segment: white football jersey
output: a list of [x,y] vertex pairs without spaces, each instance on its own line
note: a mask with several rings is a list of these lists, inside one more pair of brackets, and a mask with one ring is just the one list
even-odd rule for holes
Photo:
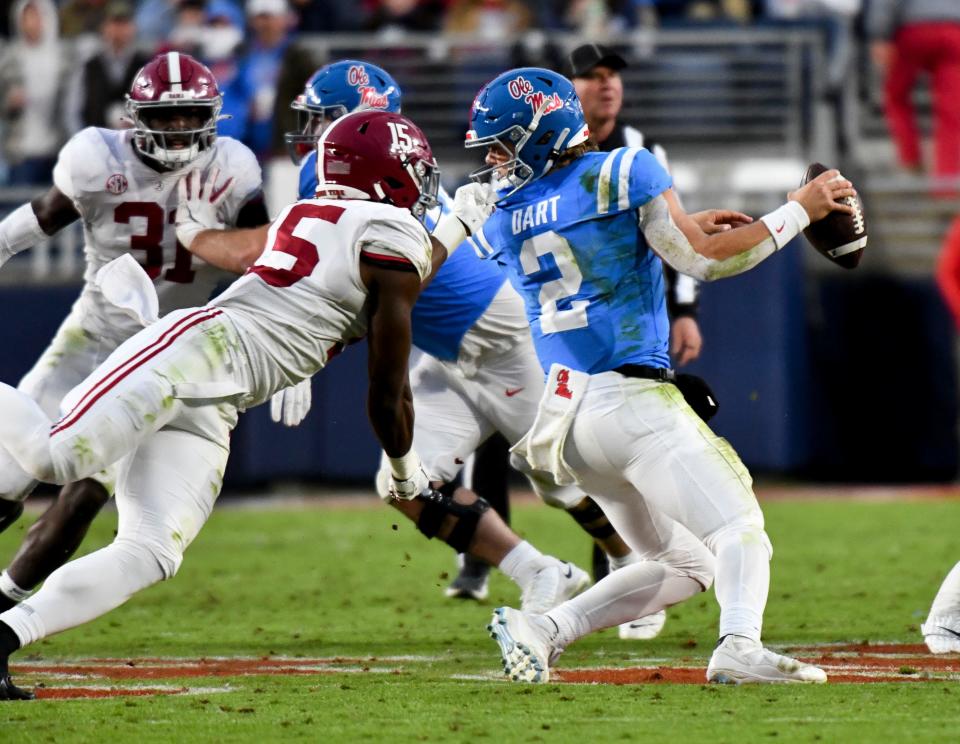
[[223,136],[191,163],[178,170],[159,172],[146,165],[133,150],[133,131],[88,127],[71,138],[61,151],[52,175],[55,186],[72,200],[83,221],[86,260],[85,285],[75,307],[81,311],[83,328],[95,335],[123,339],[140,329],[130,318],[104,300],[93,281],[98,269],[124,253],[133,254],[155,284],[161,316],[176,308],[204,305],[219,282],[234,276],[207,264],[182,247],[176,239],[174,220],[178,200],[177,183],[188,170],[199,169],[205,175],[213,168],[220,168],[219,183],[234,179],[233,187],[220,207],[219,217],[227,226],[234,226],[241,207],[263,187],[260,168],[253,153],[240,142]]
[[313,375],[346,344],[364,337],[367,330],[366,304],[368,293],[360,274],[361,255],[380,263],[396,261],[418,274],[422,282],[431,272],[432,247],[426,228],[406,209],[381,203],[358,200],[313,199],[300,201],[286,208],[270,226],[265,251],[247,273],[210,304],[223,308],[240,332],[241,341],[250,359],[252,379],[248,381],[254,405],[267,400],[274,392]]

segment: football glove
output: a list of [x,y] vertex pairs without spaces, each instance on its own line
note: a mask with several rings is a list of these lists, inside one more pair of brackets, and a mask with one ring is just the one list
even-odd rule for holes
[[192,170],[183,176],[178,183],[178,204],[175,216],[176,237],[185,248],[189,249],[197,234],[207,229],[224,229],[225,223],[217,216],[218,209],[230,192],[233,185],[233,177],[227,179],[220,187],[215,186],[220,175],[220,168],[213,168],[204,179],[200,169]]
[[298,426],[304,419],[311,408],[312,396],[311,379],[308,378],[297,384],[279,391],[271,397],[270,410],[271,419],[276,423],[281,423],[286,426],[291,427]]

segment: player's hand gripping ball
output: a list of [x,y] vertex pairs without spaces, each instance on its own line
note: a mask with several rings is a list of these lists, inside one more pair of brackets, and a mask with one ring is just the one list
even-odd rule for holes
[[[868,239],[863,203],[857,195],[844,197],[838,201],[853,208],[853,214],[834,211],[822,219],[809,225],[804,231],[805,237],[816,250],[836,264],[848,269],[853,269],[859,264]],[[808,168],[803,178],[801,186],[808,183],[829,169],[821,163],[813,163]]]

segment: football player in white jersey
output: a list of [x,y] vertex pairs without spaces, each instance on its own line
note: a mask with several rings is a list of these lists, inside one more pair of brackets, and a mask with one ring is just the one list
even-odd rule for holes
[[[410,499],[428,491],[428,480],[412,447],[413,411],[407,372],[411,333],[410,313],[424,280],[447,250],[429,236],[419,217],[435,203],[440,176],[425,136],[412,122],[397,113],[363,111],[344,116],[328,128],[318,144],[321,184],[316,198],[289,205],[271,225],[265,250],[248,273],[205,307],[174,311],[125,342],[63,402],[64,416],[54,424],[33,399],[9,386],[0,384],[0,443],[24,469],[39,480],[64,484],[87,477],[120,459],[117,487],[118,529],[114,543],[58,568],[35,595],[0,615],[0,699],[27,699],[31,694],[14,686],[8,675],[7,656],[18,648],[101,615],[126,601],[133,593],[177,573],[184,551],[207,519],[219,492],[229,449],[229,435],[241,410],[263,403],[279,391],[314,375],[346,344],[367,335],[369,344],[368,414],[376,434],[391,463],[391,491],[395,498]],[[491,211],[466,194],[448,220],[476,224]]]
[[[128,96],[127,107],[132,129],[114,130],[90,127],[79,132],[63,147],[53,173],[53,186],[45,193],[17,210],[0,223],[0,263],[80,219],[84,228],[86,266],[81,294],[46,351],[18,386],[52,419],[57,418],[62,398],[92,372],[124,340],[142,328],[142,322],[108,302],[109,290],[97,272],[119,255],[130,254],[140,263],[155,287],[159,314],[205,303],[220,280],[233,277],[214,265],[197,259],[176,239],[174,221],[178,195],[176,185],[187,169],[201,171],[213,198],[223,191],[217,217],[226,225],[264,225],[268,220],[261,193],[261,172],[253,153],[236,140],[215,135],[222,99],[215,79],[207,68],[187,55],[173,52],[156,56],[136,74]],[[25,542],[7,570],[0,577],[0,610],[8,609],[72,555],[113,488],[114,472],[109,470],[66,485],[55,503],[28,532]],[[4,467],[0,483],[0,531],[21,514],[23,501],[36,483],[16,468]],[[249,262],[256,256],[238,257]]]

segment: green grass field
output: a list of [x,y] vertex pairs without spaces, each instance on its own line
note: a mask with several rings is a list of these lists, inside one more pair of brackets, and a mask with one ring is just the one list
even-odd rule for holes
[[[332,506],[320,503],[315,508],[219,509],[189,552],[179,575],[96,622],[42,642],[13,658],[17,681],[42,688],[164,686],[189,693],[0,704],[0,741],[224,742],[297,740],[498,741],[845,741],[956,741],[960,730],[960,686],[954,673],[928,682],[906,681],[915,671],[903,668],[904,682],[732,688],[694,684],[557,684],[523,686],[500,679],[497,649],[483,629],[494,606],[518,601],[511,583],[496,575],[487,605],[450,601],[441,596],[454,562],[447,546],[427,542],[407,523],[380,504]],[[774,646],[871,641],[919,643],[918,628],[941,579],[958,558],[959,500],[876,503],[800,500],[764,503],[774,553],[765,637]],[[612,629],[584,640],[567,651],[557,668],[705,665],[715,638],[717,611],[711,592],[671,611],[663,634],[652,642],[623,642]],[[587,566],[589,547],[565,514],[526,502],[515,507],[515,527],[543,549]],[[143,657],[254,657],[253,675],[137,678]],[[91,658],[130,659],[131,680],[43,674],[41,664]],[[103,514],[83,547],[89,551],[111,539],[116,515]],[[0,561],[9,558],[29,519],[0,537]],[[291,657],[289,674],[270,671],[277,657]],[[326,658],[296,669],[297,659]]]

